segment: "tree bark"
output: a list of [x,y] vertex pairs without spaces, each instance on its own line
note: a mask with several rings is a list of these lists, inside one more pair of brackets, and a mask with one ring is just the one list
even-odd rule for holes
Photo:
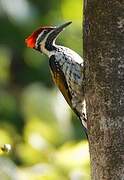
[[85,88],[85,95],[87,107],[88,124],[89,134],[89,145],[91,160],[91,172],[92,180],[124,180],[124,0],[84,0],[84,30],[83,34],[84,40],[83,48],[85,64],[86,69],[85,72],[86,87]]

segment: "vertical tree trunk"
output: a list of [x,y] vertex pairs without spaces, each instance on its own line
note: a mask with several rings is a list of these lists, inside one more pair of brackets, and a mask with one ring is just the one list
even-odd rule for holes
[[86,62],[86,69],[85,73],[86,83],[86,95],[87,111],[88,119],[89,137],[89,141],[91,161],[91,172],[92,180],[124,180],[124,0],[84,0],[84,42],[83,49],[84,47],[84,59]]

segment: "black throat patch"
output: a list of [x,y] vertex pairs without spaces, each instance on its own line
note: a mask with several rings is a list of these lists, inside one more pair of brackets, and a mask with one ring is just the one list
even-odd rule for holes
[[52,33],[51,33],[46,40],[45,44],[45,48],[49,51],[57,50],[56,49],[56,48],[53,44],[53,42],[55,38]]

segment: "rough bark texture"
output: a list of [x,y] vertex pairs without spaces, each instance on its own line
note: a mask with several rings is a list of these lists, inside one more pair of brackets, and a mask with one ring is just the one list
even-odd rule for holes
[[85,73],[86,83],[86,93],[87,113],[88,117],[89,139],[91,162],[91,172],[92,180],[124,180],[124,0],[85,0],[84,5],[84,46],[84,58],[86,62],[86,69]]

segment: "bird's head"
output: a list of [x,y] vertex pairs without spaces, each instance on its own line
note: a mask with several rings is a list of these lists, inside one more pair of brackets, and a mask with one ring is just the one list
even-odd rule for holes
[[41,52],[45,53],[45,51],[50,51],[54,50],[54,46],[53,45],[55,40],[59,34],[59,33],[63,31],[64,28],[70,24],[72,23],[70,22],[68,22],[66,23],[56,27],[49,26],[41,27],[32,33],[25,41],[27,45],[27,47],[36,49],[37,50]]

